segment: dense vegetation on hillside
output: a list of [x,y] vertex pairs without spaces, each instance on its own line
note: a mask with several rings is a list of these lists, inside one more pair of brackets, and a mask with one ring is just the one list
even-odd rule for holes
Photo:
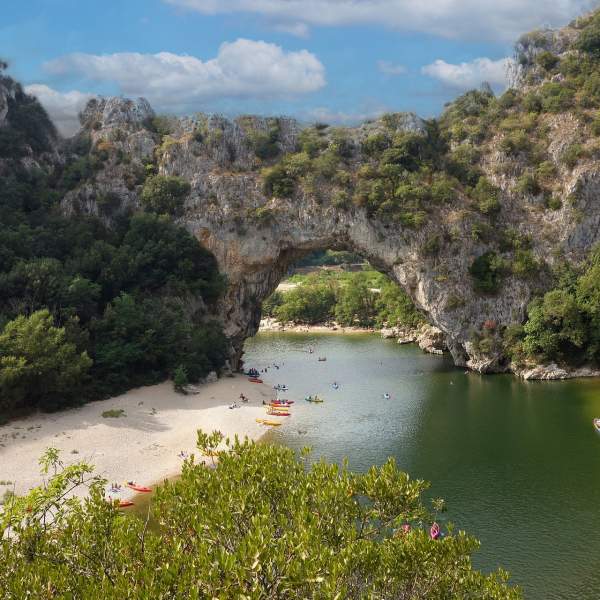
[[226,352],[225,340],[218,326],[204,320],[206,308],[198,305],[197,315],[185,314],[180,298],[192,295],[211,307],[224,289],[214,257],[166,215],[155,214],[173,208],[185,190],[175,178],[151,177],[143,198],[149,205],[148,212],[122,217],[110,230],[99,219],[60,215],[58,204],[76,174],[93,161],[102,161],[102,156],[73,153],[69,163],[60,167],[40,159],[39,168],[25,169],[19,160],[24,152],[51,152],[56,141],[54,129],[40,105],[17,88],[16,99],[9,104],[8,126],[0,128],[0,285],[0,418],[38,408],[52,410],[88,399],[108,396],[138,385],[157,382],[182,367],[192,382],[223,363]]
[[[444,502],[435,499],[432,513],[423,506],[422,495],[428,485],[399,471],[393,460],[362,475],[349,472],[347,467],[318,462],[307,468],[304,453],[300,458],[285,447],[236,441],[229,445],[230,452],[221,452],[215,469],[210,469],[186,459],[180,480],[159,487],[151,507],[154,526],[148,527],[145,518],[124,515],[102,496],[103,481],[92,481],[91,467],[80,463],[63,469],[56,451],[50,450],[41,462],[50,477],[48,485],[19,498],[9,498],[0,517],[0,586],[6,598],[79,598],[88,600],[131,598],[200,599],[204,598],[357,599],[409,598],[413,600],[439,600],[453,598],[477,598],[481,600],[517,600],[521,593],[507,586],[504,573],[484,575],[472,569],[471,555],[479,545],[473,538],[442,523],[443,537],[433,541],[428,528],[438,518]],[[84,503],[65,500],[65,493],[86,481],[91,487],[91,498]],[[205,454],[214,450],[222,436],[208,436],[200,432],[198,446]]]
[[277,291],[263,303],[263,314],[284,323],[318,324],[334,320],[341,325],[367,327],[400,326],[415,327],[425,322],[423,317],[415,308],[412,302],[402,289],[383,274],[367,268],[359,272],[321,271],[307,276],[295,275],[289,279],[296,287],[284,293]]

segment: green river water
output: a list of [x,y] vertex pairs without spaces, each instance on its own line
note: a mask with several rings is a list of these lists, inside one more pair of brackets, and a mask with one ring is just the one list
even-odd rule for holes
[[[295,448],[312,446],[314,459],[321,457],[338,462],[347,456],[352,469],[360,472],[393,456],[400,467],[415,477],[432,481],[431,496],[445,498],[449,509],[444,518],[476,536],[483,544],[474,561],[477,567],[488,571],[501,566],[512,573],[512,582],[521,586],[528,600],[600,599],[600,437],[592,428],[592,419],[600,414],[600,380],[535,383],[522,381],[509,375],[479,376],[454,367],[450,358],[425,355],[415,346],[402,346],[374,335],[324,335],[285,333],[264,333],[246,342],[245,364],[261,369],[277,362],[281,369],[270,368],[262,377],[268,384],[285,383],[290,389],[284,396],[297,402],[287,424],[269,434],[270,440]],[[326,399],[322,405],[303,402],[305,395],[317,393]],[[386,391],[392,395],[388,401],[381,398]],[[340,390],[332,389],[333,380],[340,384]],[[317,362],[317,356],[326,356],[327,362]]]

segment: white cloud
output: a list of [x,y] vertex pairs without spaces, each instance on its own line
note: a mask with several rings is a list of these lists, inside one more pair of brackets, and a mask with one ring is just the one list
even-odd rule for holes
[[306,50],[287,52],[275,44],[238,38],[235,42],[221,44],[217,57],[204,61],[193,56],[163,52],[156,54],[124,53],[97,55],[80,53],[72,54],[45,63],[46,72],[58,76],[76,77],[96,82],[107,82],[115,84],[121,93],[130,96],[144,96],[157,108],[162,109],[190,107],[209,100],[233,98],[252,98],[257,99],[291,97],[316,91],[326,84],[325,69],[316,56]]
[[337,125],[352,125],[361,123],[365,121],[378,118],[388,111],[384,108],[379,108],[371,110],[366,110],[362,112],[347,113],[347,112],[333,110],[325,107],[318,107],[308,111],[301,115],[304,120],[312,122],[318,122]]
[[36,96],[44,107],[62,135],[66,136],[70,136],[77,132],[80,126],[78,116],[79,112],[84,108],[90,98],[92,98],[96,95],[77,91],[72,91],[64,93],[55,90],[46,85],[38,84],[33,84],[25,87],[26,93]]
[[469,62],[463,62],[459,64],[452,64],[439,59],[433,63],[422,68],[422,73],[441,81],[445,86],[463,90],[475,88],[485,81],[497,89],[505,89],[508,84],[510,67],[513,63],[511,59],[507,58],[492,60],[488,58],[479,58]]
[[555,0],[549,1],[527,0],[430,0],[423,2],[412,0],[162,0],[168,4],[210,15],[241,12],[257,14],[275,23],[301,23],[319,26],[338,26],[362,24],[379,25],[404,30],[424,32],[451,38],[468,38],[513,40],[521,33],[543,25],[559,26],[566,23],[574,17],[597,5],[597,0]]
[[274,23],[273,28],[279,31],[301,38],[308,38],[310,32],[309,27],[305,23],[299,22],[292,22],[288,23],[284,22]]
[[407,72],[407,68],[404,65],[391,63],[390,61],[382,60],[377,61],[378,70],[384,74],[390,76],[396,76],[404,74]]

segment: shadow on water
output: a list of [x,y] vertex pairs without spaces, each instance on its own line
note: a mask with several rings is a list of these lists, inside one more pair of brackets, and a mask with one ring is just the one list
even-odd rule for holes
[[[592,380],[539,383],[527,383],[508,375],[481,376],[456,369],[448,358],[427,356],[414,347],[401,346],[374,336],[289,334],[262,334],[247,343],[246,364],[261,368],[276,362],[282,367],[262,375],[269,384],[286,383],[291,389],[286,395],[298,402],[291,423],[270,434],[270,440],[296,448],[312,445],[314,461],[322,456],[338,463],[347,455],[351,468],[360,472],[393,456],[401,467],[415,477],[432,481],[431,495],[445,498],[449,508],[446,518],[481,539],[482,547],[474,559],[477,566],[489,571],[501,566],[508,570],[530,600],[599,598],[593,591],[600,585],[600,539],[595,533],[600,526],[600,438],[593,430],[592,419],[600,414],[600,382]],[[301,399],[314,392],[326,398],[323,405],[310,405]],[[317,363],[317,355],[327,355],[327,363]],[[340,382],[340,390],[332,389],[333,380]],[[314,355],[306,351],[309,345],[315,348]],[[392,399],[382,399],[387,391]]]

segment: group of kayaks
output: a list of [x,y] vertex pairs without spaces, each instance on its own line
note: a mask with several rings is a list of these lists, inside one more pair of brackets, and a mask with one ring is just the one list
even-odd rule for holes
[[[148,493],[152,491],[150,487],[139,485],[132,481],[130,481],[125,484],[125,486],[139,493]],[[134,501],[127,499],[119,499],[117,505],[118,508],[125,508],[129,507],[134,506]],[[112,502],[112,497],[108,499]],[[121,486],[118,486],[119,490]]]

